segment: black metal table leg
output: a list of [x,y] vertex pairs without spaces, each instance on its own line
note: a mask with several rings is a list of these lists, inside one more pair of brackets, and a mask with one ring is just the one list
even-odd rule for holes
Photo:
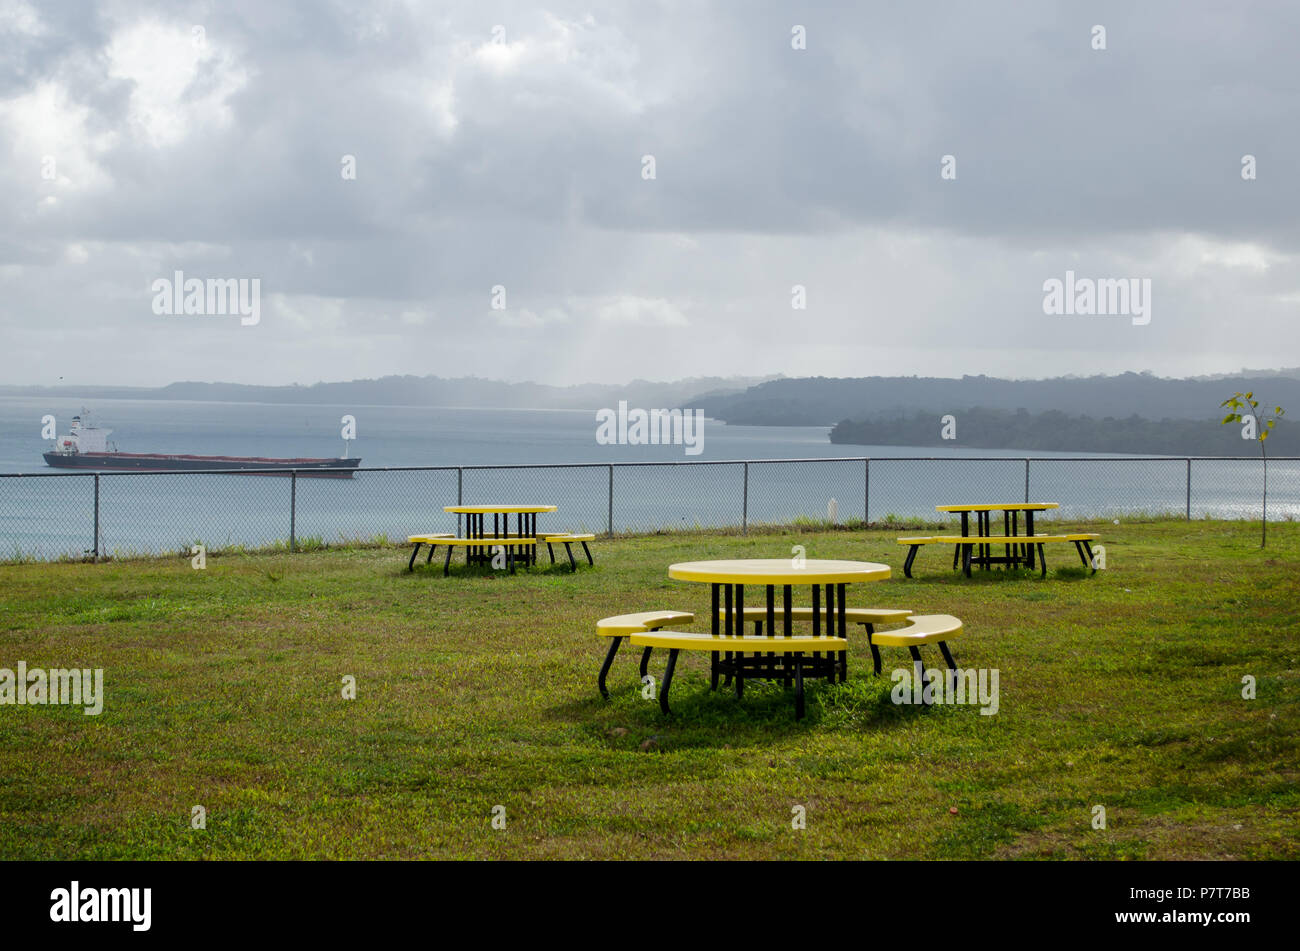
[[417,542],[411,554],[410,559],[408,562],[408,572],[413,571],[413,567],[414,561],[420,549],[420,543]]
[[[1023,546],[1018,542],[1012,543],[1013,561],[1013,567],[1019,568],[1023,553]],[[1011,535],[1018,538],[1018,510],[1012,510],[1011,515]]]
[[[731,584],[726,584],[723,589],[724,607],[723,631],[727,636],[731,636],[733,632],[733,590]],[[730,686],[733,680],[732,665],[733,653],[728,651],[723,654],[724,668],[725,675],[723,681],[723,686]]]
[[[812,601],[812,633],[814,637],[821,635],[821,603],[820,594],[821,590],[820,585],[813,584],[811,593]],[[814,671],[817,667],[821,656],[821,652],[812,652],[811,657]]]
[[[969,537],[969,512],[963,511],[960,513],[961,521],[961,537]],[[958,569],[958,562],[961,545],[954,546],[953,570]]]
[[794,657],[795,698],[796,720],[801,720],[805,714],[805,702],[803,677],[802,652],[795,652]]
[[[1034,525],[1034,513],[1031,509],[1025,511],[1026,531],[1026,536],[1031,540],[1035,534]],[[1033,542],[1029,541],[1026,546],[1027,550],[1027,568],[1032,571],[1035,566],[1035,546]]]
[[[986,542],[981,544],[981,570],[987,571],[991,569],[990,558],[991,560],[991,544]],[[991,512],[984,511],[980,520],[982,529],[980,534],[986,538],[991,537]]]
[[[792,585],[783,585],[783,632],[786,637],[793,636],[792,615]],[[792,684],[790,655],[787,653],[783,655],[783,673],[784,684],[787,689]]]
[[[745,631],[744,584],[736,584],[734,588],[735,594],[735,633],[743,638]],[[732,655],[735,672],[734,676],[736,693],[738,699],[743,696],[744,682],[744,651],[737,651]],[[731,634],[731,630],[729,625],[727,634]]]
[[[838,587],[838,637],[847,638],[846,584],[840,583]],[[840,652],[840,682],[844,682],[847,677],[847,650]]]
[[[1012,543],[1004,543],[1004,552],[1005,564],[1010,568],[1012,561]],[[1010,512],[1004,510],[1004,537],[1010,537],[1011,533],[1010,528]]]
[[[776,636],[775,607],[775,586],[769,583],[765,589],[767,630],[770,636]],[[776,661],[776,652],[768,652],[768,667],[770,671],[775,671]]]
[[[713,637],[719,636],[720,630],[719,605],[720,595],[720,583],[711,583],[711,633]],[[711,690],[716,690],[718,686],[719,672],[720,652],[714,650],[711,654]]]
[[[834,584],[827,584],[825,592],[826,596],[826,636],[833,636],[837,614],[834,602],[836,590]],[[839,653],[828,651],[826,655],[827,662],[827,682],[833,685],[836,681],[835,665]]]

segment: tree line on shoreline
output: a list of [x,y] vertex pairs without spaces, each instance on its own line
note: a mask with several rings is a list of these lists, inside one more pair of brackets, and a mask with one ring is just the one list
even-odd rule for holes
[[[1218,417],[1202,419],[1143,418],[1136,414],[1123,417],[1093,417],[1054,410],[1032,413],[1025,409],[1007,410],[978,407],[943,415],[933,412],[877,413],[859,420],[843,419],[830,430],[831,443],[862,445],[973,448],[1042,451],[1168,455],[1240,456],[1257,454],[1257,443],[1243,438],[1238,427],[1221,425]],[[1300,430],[1281,421],[1269,439],[1269,456],[1300,456]]]

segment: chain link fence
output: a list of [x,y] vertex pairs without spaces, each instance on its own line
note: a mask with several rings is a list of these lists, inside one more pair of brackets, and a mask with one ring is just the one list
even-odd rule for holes
[[[350,542],[403,542],[409,533],[458,532],[464,527],[442,507],[460,503],[546,503],[559,508],[538,518],[541,530],[625,533],[827,523],[833,507],[836,523],[938,521],[935,504],[1054,500],[1061,507],[1044,517],[1074,521],[1136,515],[1249,519],[1260,517],[1264,470],[1259,458],[1052,458],[859,457],[711,462],[380,468],[346,470],[353,478],[324,478],[290,470],[256,475],[226,472],[71,473],[0,475],[0,561],[186,553],[197,543],[211,550],[281,546],[297,550]],[[1300,458],[1268,461],[1269,519],[1300,519]]]

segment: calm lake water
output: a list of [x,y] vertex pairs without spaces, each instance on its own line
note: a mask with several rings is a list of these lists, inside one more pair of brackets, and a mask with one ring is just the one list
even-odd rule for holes
[[[122,451],[294,457],[343,455],[340,417],[356,417],[357,437],[348,450],[366,466],[557,466],[586,462],[587,468],[364,472],[349,480],[297,479],[292,525],[297,538],[339,539],[456,530],[455,518],[441,511],[446,504],[519,500],[557,504],[560,511],[542,517],[542,528],[604,531],[610,526],[610,463],[656,463],[613,471],[613,527],[616,531],[790,521],[800,516],[824,519],[834,497],[840,520],[896,514],[934,517],[934,505],[951,502],[1012,501],[1026,498],[1024,452],[977,449],[835,446],[824,427],[751,427],[705,421],[702,454],[687,457],[681,446],[615,446],[597,444],[595,413],[590,411],[287,405],[101,399],[87,409]],[[99,549],[108,553],[177,551],[199,540],[211,547],[267,544],[289,538],[291,485],[287,478],[216,475],[106,474],[100,478]],[[1060,517],[1078,520],[1136,512],[1184,512],[1187,505],[1187,464],[1183,459],[1142,460],[1060,453],[1033,453],[1029,490],[1032,499],[1061,502]],[[0,558],[78,554],[94,545],[95,505],[93,477],[0,479]],[[50,473],[40,454],[50,445],[40,439],[42,415],[55,415],[60,434],[83,405],[69,399],[0,398],[0,473]],[[1197,461],[1192,466],[1192,516],[1258,517],[1262,470],[1258,462]],[[1300,463],[1280,462],[1270,466],[1270,518],[1300,517]],[[718,461],[791,459],[826,459],[816,463],[756,463],[746,467]],[[905,456],[942,457],[918,461],[894,458]],[[871,456],[870,464],[844,457]]]

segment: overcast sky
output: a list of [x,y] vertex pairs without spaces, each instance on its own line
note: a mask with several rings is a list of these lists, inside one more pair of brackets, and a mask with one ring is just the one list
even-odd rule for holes
[[[1300,5],[1269,3],[682,3],[118,2],[0,2],[0,382],[160,384],[179,379],[301,384],[404,372],[560,383],[718,374],[1039,376],[1149,369],[1169,376],[1300,364]],[[1151,279],[1151,321],[1044,314],[1044,282],[1069,271],[1080,277]],[[261,318],[155,315],[153,282],[181,270],[187,278],[260,279]],[[806,287],[806,310],[792,308],[792,286]],[[955,157],[955,180],[941,177],[943,156]],[[1243,179],[1244,156],[1254,155],[1256,179]],[[495,285],[505,287],[505,309],[492,308]]]

